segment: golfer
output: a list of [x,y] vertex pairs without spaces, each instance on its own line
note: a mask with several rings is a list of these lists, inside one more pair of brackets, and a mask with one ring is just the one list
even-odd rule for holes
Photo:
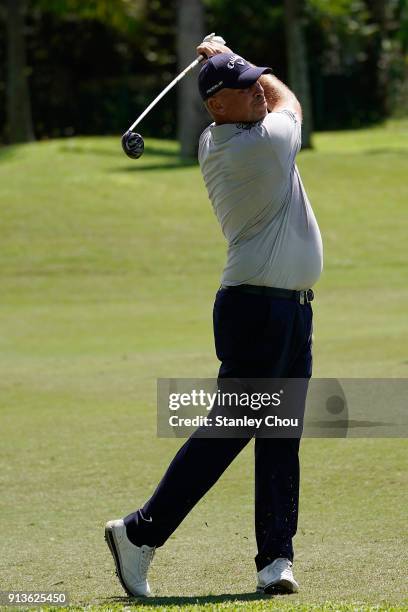
[[[221,44],[208,42],[200,45],[197,51],[209,58],[201,69],[198,81],[200,93],[213,122],[201,135],[199,146],[199,162],[211,202],[228,244],[227,260],[214,306],[214,331],[217,356],[221,362],[218,378],[310,378],[312,371],[312,287],[322,271],[322,242],[318,226],[295,163],[295,158],[301,146],[301,107],[294,94],[265,67],[256,67]],[[249,438],[200,438],[193,434],[179,450],[152,496],[141,508],[122,519],[109,521],[105,530],[106,538],[115,561],[118,577],[128,594],[136,596],[150,595],[147,572],[156,548],[162,546],[194,506],[213,485],[248,442]],[[297,531],[299,484],[299,438],[260,438],[255,438],[255,527],[258,552],[255,559],[258,581],[257,590],[265,593],[298,591],[298,585],[292,573],[293,551],[292,539]]]

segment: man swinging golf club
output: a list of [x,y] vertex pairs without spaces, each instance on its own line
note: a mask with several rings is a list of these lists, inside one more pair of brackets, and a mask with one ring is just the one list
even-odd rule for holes
[[[295,164],[295,158],[301,146],[301,107],[294,94],[265,67],[255,67],[221,43],[208,40],[197,47],[197,52],[209,58],[200,70],[198,84],[201,95],[213,122],[201,135],[199,146],[199,162],[211,202],[228,244],[228,256],[214,306],[214,333],[217,356],[221,362],[218,378],[310,378],[312,370],[312,287],[322,271],[322,243],[318,226]],[[129,595],[146,596],[150,594],[147,571],[156,548],[162,546],[194,506],[217,480],[248,442],[250,438],[201,438],[192,435],[179,450],[153,494],[142,507],[124,518],[107,522],[105,532],[107,541],[114,558],[119,579]],[[299,484],[299,438],[255,438],[255,527],[258,552],[255,559],[258,580],[257,591],[292,593],[299,589],[292,572],[293,552],[292,540],[297,528]]]

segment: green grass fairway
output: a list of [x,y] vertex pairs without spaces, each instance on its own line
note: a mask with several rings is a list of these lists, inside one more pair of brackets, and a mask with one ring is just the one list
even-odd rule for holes
[[[224,242],[207,198],[198,167],[179,163],[175,143],[150,140],[140,161],[129,161],[121,152],[119,138],[74,138],[0,149],[0,238],[1,242],[0,339],[0,590],[62,590],[70,593],[72,605],[117,611],[130,605],[114,575],[112,560],[103,539],[103,523],[132,511],[149,496],[181,441],[156,438],[155,387],[157,377],[211,377],[218,367],[213,347],[211,309],[225,255]],[[295,569],[302,591],[291,597],[261,598],[255,595],[252,443],[156,555],[150,577],[157,598],[141,605],[143,610],[322,610],[381,610],[406,610],[407,524],[406,441],[397,439],[304,440],[302,448],[302,489]],[[300,154],[298,163],[324,237],[325,271],[315,290],[315,377],[408,377],[408,276],[407,253],[408,219],[408,122],[392,122],[378,129],[315,135],[316,150]]]

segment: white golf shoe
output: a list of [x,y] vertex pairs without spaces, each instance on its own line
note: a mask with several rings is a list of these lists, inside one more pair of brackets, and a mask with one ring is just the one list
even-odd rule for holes
[[274,593],[297,593],[299,588],[298,584],[294,578],[292,570],[292,562],[286,558],[277,558],[270,564],[257,573],[258,579],[257,591],[260,592],[273,594]]
[[147,578],[147,573],[156,548],[145,545],[139,547],[135,545],[128,539],[125,525],[123,519],[109,521],[105,527],[105,538],[115,562],[117,575],[123,587],[128,595],[148,597],[151,593]]

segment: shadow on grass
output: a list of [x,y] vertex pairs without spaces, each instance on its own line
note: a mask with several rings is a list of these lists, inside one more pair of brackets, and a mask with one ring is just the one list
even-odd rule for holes
[[144,149],[144,153],[147,154],[163,156],[170,157],[179,157],[180,154],[178,150],[170,150],[165,148],[159,147],[161,146],[156,147],[153,145],[146,145]]
[[9,146],[1,146],[0,149],[0,161],[4,161],[10,159],[14,157],[17,151],[17,147],[12,145],[7,145]]
[[191,159],[192,160],[186,159],[188,160],[179,159],[178,161],[170,162],[157,163],[153,163],[149,164],[139,163],[138,160],[134,160],[134,165],[130,166],[125,166],[113,168],[110,169],[110,172],[132,172],[153,171],[157,170],[178,169],[185,169],[185,168],[197,166],[198,164],[197,160]]
[[[111,168],[109,172],[125,172],[144,171],[166,169],[182,169],[188,167],[197,165],[199,161],[195,158],[181,158],[178,150],[173,150],[158,146],[151,145],[147,145],[144,150],[144,154],[140,162],[137,160],[132,160],[132,165]],[[121,148],[119,138],[117,149],[112,149],[100,148],[73,143],[64,144],[59,147],[59,151],[63,153],[80,154],[113,157],[117,159],[127,159]],[[162,162],[156,161],[149,163],[148,156],[168,158]],[[0,148],[0,157],[2,150]]]
[[[99,156],[116,157],[120,155],[124,155],[121,146],[120,138],[118,138],[118,143],[117,148],[100,148],[74,143],[63,144],[59,147],[59,151],[63,153],[82,154],[90,154]],[[173,158],[179,158],[179,153],[177,150],[167,149],[163,147],[156,147],[153,145],[147,145],[144,150],[144,154],[155,156],[161,156]]]
[[[106,604],[112,604],[116,603],[126,604],[126,607],[135,606],[139,607],[170,606],[174,606],[181,607],[190,605],[227,603],[230,602],[246,602],[266,600],[271,600],[271,598],[283,596],[278,594],[274,595],[267,595],[260,593],[253,592],[249,593],[224,594],[216,595],[190,596],[183,597],[171,596],[141,598],[119,597],[108,598],[104,600]],[[284,596],[286,602],[287,595]]]
[[57,150],[62,153],[81,154],[112,157],[116,157],[122,153],[122,150],[119,143],[118,149],[108,149],[100,148],[88,147],[84,145],[71,144],[61,145]]
[[408,146],[407,148],[395,147],[396,148],[390,147],[385,147],[381,148],[377,148],[367,149],[363,151],[364,154],[369,155],[375,155],[392,154],[397,155],[404,156],[408,155]]

